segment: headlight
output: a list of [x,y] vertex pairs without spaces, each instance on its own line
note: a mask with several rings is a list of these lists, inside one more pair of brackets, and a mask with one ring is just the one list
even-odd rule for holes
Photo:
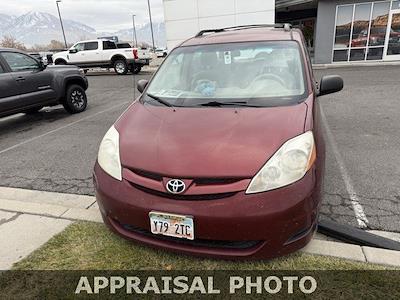
[[313,134],[309,131],[288,141],[275,153],[255,176],[247,189],[246,194],[250,194],[254,193],[263,192],[275,189],[288,185],[301,179],[311,167],[315,161],[316,157],[316,153]]
[[122,173],[120,160],[119,147],[119,134],[113,125],[107,132],[104,137],[100,145],[98,155],[98,162],[102,169],[111,176],[116,179],[120,181],[122,180]]

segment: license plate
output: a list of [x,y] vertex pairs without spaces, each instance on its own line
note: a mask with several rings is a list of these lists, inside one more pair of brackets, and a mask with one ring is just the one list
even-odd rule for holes
[[194,225],[193,218],[189,216],[178,215],[166,213],[158,212],[150,212],[149,214],[151,229],[152,234],[158,234],[168,236],[185,239],[194,240]]

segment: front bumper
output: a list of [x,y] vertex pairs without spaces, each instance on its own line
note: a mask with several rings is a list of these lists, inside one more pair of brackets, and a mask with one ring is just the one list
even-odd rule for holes
[[[94,174],[94,182],[96,190],[96,196],[104,221],[112,230],[125,238],[137,241],[152,246],[183,253],[201,256],[210,256],[228,259],[240,258],[247,259],[261,259],[277,257],[293,252],[305,246],[311,239],[316,228],[318,212],[320,204],[320,184],[316,177],[314,167],[309,171],[303,179],[287,187],[264,193],[246,195],[244,191],[235,193],[223,199],[197,201],[189,201],[164,198],[139,189],[123,178],[122,183],[107,175],[96,162]],[[195,238],[193,242],[150,234],[150,223],[148,215],[150,211],[154,211],[193,216],[195,225]]]

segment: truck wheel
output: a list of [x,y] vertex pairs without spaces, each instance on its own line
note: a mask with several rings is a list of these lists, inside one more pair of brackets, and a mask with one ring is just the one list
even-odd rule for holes
[[62,59],[57,60],[55,61],[55,65],[66,65],[66,61]]
[[115,72],[119,75],[123,75],[127,74],[128,70],[128,67],[126,61],[122,60],[116,60],[114,63],[114,68]]
[[67,88],[66,97],[64,101],[63,100],[63,105],[66,111],[72,114],[83,112],[86,109],[87,105],[87,97],[85,91],[81,86],[77,85],[73,84],[75,85],[71,85]]
[[133,74],[137,74],[141,71],[142,67],[141,65],[135,65],[137,64],[133,65],[133,66],[131,70]]

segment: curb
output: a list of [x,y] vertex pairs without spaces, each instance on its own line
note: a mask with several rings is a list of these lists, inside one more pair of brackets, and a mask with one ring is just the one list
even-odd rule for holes
[[56,218],[60,219],[89,221],[98,222],[102,222],[102,218],[98,207],[96,201],[95,197],[71,194],[67,194],[29,190],[16,188],[0,187],[0,210],[11,212],[30,214]]
[[[368,262],[368,261],[362,250],[362,247],[355,245],[338,242],[319,240],[313,239],[306,247],[301,250],[302,252],[310,254],[329,256],[341,258],[356,261],[364,262]],[[400,251],[399,256],[400,258]]]
[[[0,187],[0,210],[10,212],[14,212],[22,214],[28,214],[37,215],[73,221],[81,220],[103,223],[102,219],[95,197],[71,194],[37,191],[4,187]],[[329,240],[320,234],[317,234],[308,245],[301,250],[301,252],[309,254],[335,257],[350,260],[396,267],[400,267],[400,251],[396,251],[350,244]],[[400,234],[374,231],[374,233],[383,236],[388,236],[395,237],[394,239],[400,238]]]

